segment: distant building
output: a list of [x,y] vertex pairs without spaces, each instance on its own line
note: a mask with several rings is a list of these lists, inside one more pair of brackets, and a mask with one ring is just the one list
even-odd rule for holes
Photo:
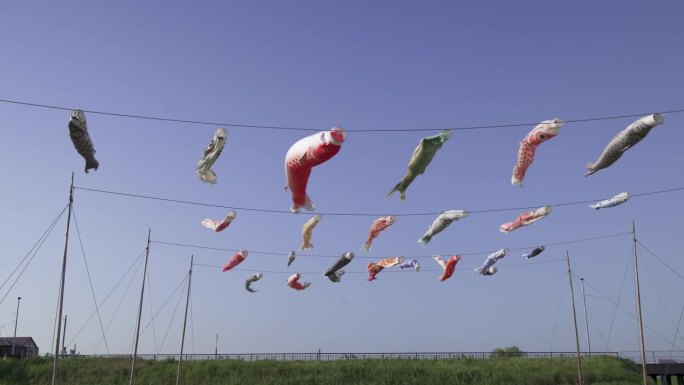
[[[0,356],[33,357],[39,355],[39,349],[32,337],[16,337],[16,339],[12,337],[0,337]],[[14,341],[14,354],[12,354],[13,339]]]

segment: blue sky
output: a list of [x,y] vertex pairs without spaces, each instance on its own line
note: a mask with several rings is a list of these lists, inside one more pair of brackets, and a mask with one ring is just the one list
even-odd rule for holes
[[[575,349],[564,256],[569,252],[574,272],[586,280],[592,350],[638,350],[635,321],[606,298],[635,314],[629,235],[551,246],[535,260],[525,261],[517,249],[499,262],[499,274],[486,278],[473,273],[490,251],[547,245],[628,232],[635,220],[639,241],[681,275],[682,191],[636,197],[617,208],[594,211],[583,205],[559,206],[544,220],[506,235],[497,228],[523,211],[481,212],[454,223],[424,248],[416,243],[435,217],[400,215],[458,209],[472,211],[545,205],[607,198],[624,191],[634,194],[684,187],[681,175],[684,114],[664,114],[665,122],[612,166],[585,179],[584,164],[596,160],[608,141],[636,118],[568,123],[555,138],[541,145],[520,189],[509,184],[520,141],[534,125],[455,131],[423,175],[408,188],[406,202],[384,196],[398,182],[419,139],[445,128],[536,122],[557,117],[569,120],[684,109],[682,2],[669,1],[653,5],[630,2],[380,2],[275,1],[186,3],[182,2],[55,3],[35,4],[9,0],[0,5],[1,46],[0,99],[110,112],[226,123],[230,139],[215,166],[218,185],[203,184],[195,173],[196,162],[218,126],[186,124],[86,114],[101,169],[84,175],[83,162],[68,137],[68,111],[0,103],[0,146],[2,269],[3,282],[66,204],[71,171],[79,187],[259,209],[289,210],[282,160],[291,144],[311,132],[232,127],[230,123],[326,129],[338,124],[351,131],[338,156],[313,170],[308,191],[323,218],[313,234],[314,250],[287,268],[286,255],[301,244],[301,225],[313,215],[240,211],[229,229],[215,234],[199,226],[202,218],[221,218],[229,210],[123,197],[76,189],[74,207],[78,233],[72,221],[64,311],[69,317],[66,342],[83,354],[106,353],[96,316],[76,335],[95,308],[78,238],[79,232],[97,299],[102,300],[121,278],[122,282],[100,309],[111,354],[131,351],[142,271],[123,276],[145,247],[148,228],[154,241],[251,251],[241,269],[222,274],[218,268],[197,265],[193,274],[192,317],[185,352],[212,353],[217,333],[220,352],[483,351],[514,344],[527,351],[569,351]],[[200,265],[221,266],[233,253],[152,243],[149,266],[150,287],[145,299],[140,353],[178,352],[183,304],[174,312],[191,253]],[[17,295],[22,297],[18,334],[33,336],[44,353],[50,350],[66,221],[63,217],[0,307],[0,331],[6,337],[13,332]],[[640,247],[642,293],[647,350],[670,350],[683,305],[682,279]],[[368,282],[364,267],[370,261],[396,255],[419,258],[426,272],[381,272],[377,281]],[[398,222],[376,239],[369,253],[360,251],[374,216],[329,216],[324,213],[399,214]],[[357,254],[341,284],[332,284],[321,274],[346,250]],[[440,283],[432,255],[464,255],[452,279]],[[284,286],[288,275],[299,271],[313,286],[299,293]],[[244,279],[255,271],[265,272],[254,293],[244,291]],[[353,132],[360,129],[435,129],[423,132]],[[586,351],[583,312],[578,308],[582,348]],[[676,346],[684,349],[684,339],[677,336]],[[150,317],[168,300],[151,324]]]

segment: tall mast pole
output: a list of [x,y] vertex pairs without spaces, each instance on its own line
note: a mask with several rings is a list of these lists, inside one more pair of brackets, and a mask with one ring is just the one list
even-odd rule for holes
[[74,174],[72,171],[68,208],[68,214],[65,239],[65,243],[60,282],[60,289],[58,309],[58,314],[55,347],[55,352],[53,360],[52,385],[57,384],[57,372],[60,344],[61,325],[63,310],[64,291],[68,244],[69,237],[70,221],[73,203],[74,181]]
[[182,334],[180,351],[177,370],[176,385],[180,384],[179,383],[180,377],[180,369],[183,356],[184,342],[186,329],[188,308],[189,306],[189,302],[191,290],[191,284],[192,270],[194,255],[192,255],[188,277],[188,287],[186,296],[186,300],[185,313]]
[[583,385],[582,378],[582,371],[580,353],[579,338],[577,326],[576,311],[574,298],[574,294],[572,278],[572,274],[570,266],[569,258],[569,254],[566,250],[566,257],[568,269],[569,282],[570,286],[572,303],[573,315],[574,326],[576,345],[577,359],[578,377],[579,381],[579,385]]
[[641,355],[642,367],[643,385],[647,385],[646,361],[645,354],[642,313],[640,295],[640,288],[638,268],[637,254],[636,241],[636,233],[634,221],[633,222],[633,228],[632,232],[633,238],[633,251],[634,261],[635,283],[636,291],[638,324],[639,330],[640,352]]
[[584,282],[584,278],[580,278],[580,279],[582,286],[583,305],[584,307],[585,322],[588,348],[589,353],[591,353],[590,337],[589,332],[588,320],[588,316],[586,302],[585,287]]
[[148,262],[149,253],[150,245],[151,229],[148,229],[148,235],[145,260],[143,276],[140,298],[139,307],[136,330],[136,335],[134,345],[134,350],[132,359],[131,370],[131,374],[130,378],[129,385],[133,385],[135,381],[135,366],[139,339],[141,318],[143,302],[144,295],[145,281]]
[[67,339],[65,339],[67,324],[67,316],[69,315],[65,315],[64,318],[64,325],[62,339],[62,351],[66,354],[65,340]]
[[12,348],[11,355],[14,356],[15,352],[15,346],[18,322],[19,310],[19,308],[21,297],[17,297],[17,308],[15,320],[14,336],[12,342]]

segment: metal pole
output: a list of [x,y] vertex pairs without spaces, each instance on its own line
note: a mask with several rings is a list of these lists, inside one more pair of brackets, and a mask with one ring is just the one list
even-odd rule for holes
[[63,354],[66,354],[65,339],[67,324],[67,316],[69,315],[65,315],[64,318],[64,326],[62,340],[62,348]]
[[634,261],[635,283],[636,288],[637,310],[638,323],[639,331],[640,351],[641,355],[642,367],[643,385],[647,385],[646,360],[645,355],[643,327],[641,306],[640,293],[640,287],[638,269],[637,253],[636,244],[636,233],[634,221],[633,222],[633,229],[632,233],[633,237],[633,251]]
[[15,346],[17,327],[18,323],[19,307],[21,297],[18,297],[17,300],[17,309],[15,321],[14,335],[12,343],[12,348],[11,355],[13,356],[15,352]]
[[148,229],[148,235],[145,260],[143,276],[140,298],[138,315],[136,329],[136,335],[134,345],[134,350],[132,359],[131,370],[131,374],[130,378],[129,385],[133,385],[135,381],[135,366],[138,347],[140,329],[141,317],[143,303],[146,273],[147,269],[149,253],[150,245],[151,229]]
[[180,351],[177,369],[176,385],[180,384],[179,383],[180,377],[180,370],[183,354],[184,343],[187,320],[187,316],[191,289],[192,266],[193,264],[194,254],[191,258],[191,261],[188,278],[188,288],[186,296],[186,301],[184,321],[182,334]]
[[566,252],[566,257],[568,268],[568,272],[571,294],[573,314],[574,327],[576,343],[577,361],[578,373],[579,385],[583,385],[582,378],[582,371],[580,353],[579,338],[577,326],[576,311],[574,298],[574,294],[572,278],[572,274],[570,266],[569,258],[569,254],[570,253]]
[[589,333],[588,316],[586,302],[585,287],[584,282],[584,278],[580,278],[580,280],[582,284],[582,291],[583,301],[585,320],[586,329],[586,333],[588,348],[588,352],[591,353],[590,337]]
[[215,347],[215,358],[217,361],[218,357],[218,333],[216,334]]
[[57,326],[55,346],[55,353],[53,361],[52,385],[56,385],[57,381],[57,371],[60,345],[61,323],[63,311],[63,306],[66,268],[70,224],[73,202],[73,195],[74,187],[73,183],[74,179],[74,174],[72,171],[71,180],[70,191],[69,195],[68,214],[66,230],[65,243],[62,265],[60,287],[60,293],[59,298]]

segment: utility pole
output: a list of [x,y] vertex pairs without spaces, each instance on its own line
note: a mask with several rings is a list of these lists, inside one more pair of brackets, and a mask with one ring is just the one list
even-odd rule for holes
[[582,292],[584,308],[585,321],[586,329],[587,340],[588,348],[588,352],[591,353],[591,349],[589,331],[588,320],[588,316],[586,302],[585,287],[584,282],[584,278],[580,278],[580,280],[582,284]]
[[181,344],[179,357],[177,370],[176,385],[180,384],[179,383],[180,377],[180,369],[183,356],[183,352],[185,335],[187,320],[187,316],[189,304],[191,289],[192,267],[193,264],[194,254],[191,258],[190,268],[188,275],[188,288],[186,296],[186,300],[185,313],[182,334]]
[[66,354],[65,337],[66,333],[67,321],[67,316],[69,315],[65,315],[64,318],[64,326],[62,340],[62,350],[63,354]]
[[74,174],[72,171],[68,208],[68,212],[63,259],[61,272],[58,311],[57,325],[55,347],[55,353],[53,361],[52,385],[56,385],[57,381],[57,375],[58,361],[60,350],[60,345],[61,323],[63,311],[64,290],[65,284],[65,278],[68,246],[70,222],[73,204],[74,180]]
[[17,308],[15,321],[14,336],[12,344],[12,348],[11,355],[14,355],[15,351],[16,334],[18,322],[19,310],[19,306],[21,298],[22,297],[18,297],[17,300]]
[[634,265],[637,309],[638,325],[639,329],[640,351],[641,355],[642,367],[643,385],[647,385],[648,383],[646,369],[645,347],[643,329],[643,323],[641,306],[640,293],[640,288],[638,268],[637,254],[636,243],[636,233],[634,221],[633,222],[633,228],[632,232],[633,238],[633,247]]
[[144,269],[141,290],[139,306],[137,322],[136,329],[136,333],[134,345],[134,350],[132,359],[131,370],[131,374],[130,378],[129,385],[133,385],[135,381],[135,366],[139,340],[141,317],[144,296],[145,280],[147,273],[147,269],[149,253],[151,233],[151,229],[148,229],[148,236],[146,250]]
[[583,385],[582,374],[581,359],[580,355],[579,338],[577,326],[576,311],[574,298],[574,294],[572,278],[572,274],[570,266],[569,258],[569,254],[570,253],[566,252],[566,257],[568,268],[569,283],[570,285],[572,303],[574,327],[576,343],[578,373],[579,385]]
[[218,336],[219,336],[217,332],[216,336],[215,345],[215,358],[217,361],[218,357]]

